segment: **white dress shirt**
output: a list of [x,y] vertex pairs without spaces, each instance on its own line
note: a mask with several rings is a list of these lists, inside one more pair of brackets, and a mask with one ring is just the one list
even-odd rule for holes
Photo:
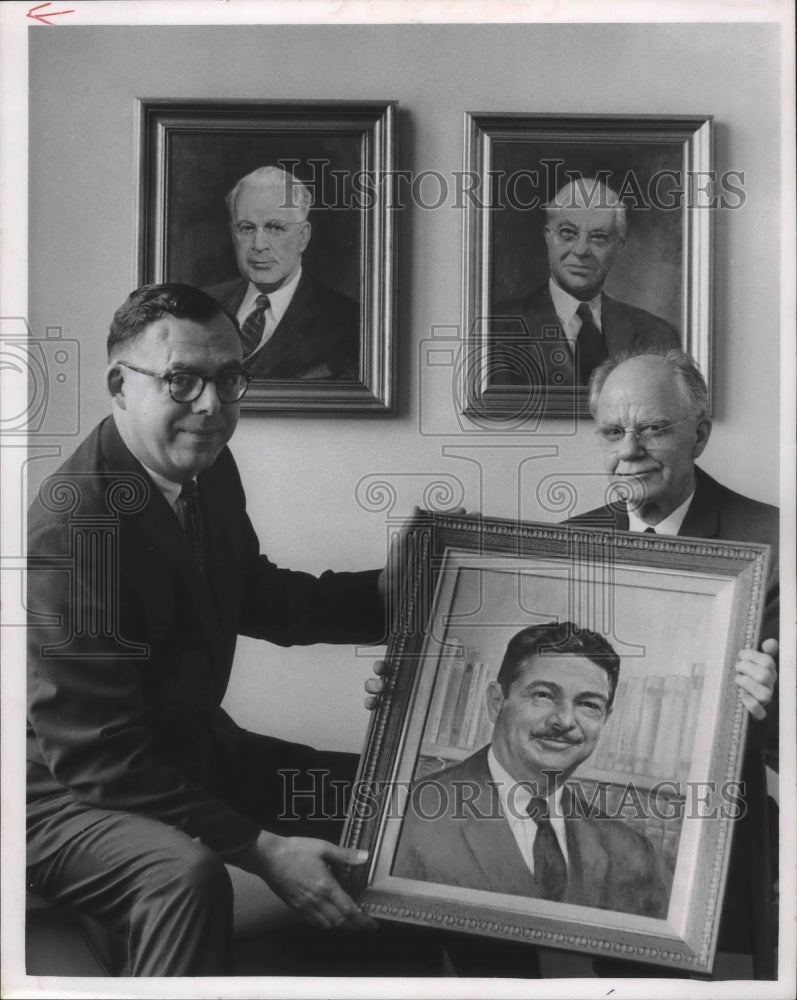
[[685,501],[669,515],[656,525],[649,525],[640,518],[632,509],[628,508],[629,530],[633,532],[644,532],[651,526],[656,534],[677,535],[685,517],[694,495],[694,490]]
[[[302,271],[300,266],[297,272],[290,282],[271,292],[266,293],[269,297],[269,307],[265,314],[265,321],[263,334],[256,350],[260,348],[271,336],[288,308],[298,285]],[[254,310],[257,298],[263,293],[250,281],[236,316],[241,327],[248,315]]]
[[[582,320],[576,313],[582,302],[565,291],[550,277],[549,286],[554,308],[572,353],[575,354],[575,346],[582,324]],[[587,303],[594,322],[598,329],[602,331],[601,316],[601,292]]]
[[144,465],[143,467],[155,485],[160,491],[173,509],[178,510],[176,503],[182,489],[182,484],[171,481]]
[[[534,873],[533,849],[538,827],[536,823],[526,812],[528,804],[532,797],[530,790],[524,785],[514,780],[499,763],[491,746],[488,751],[488,767],[493,781],[496,785],[501,807],[523,858],[530,871]],[[566,863],[568,859],[566,840],[565,823],[561,807],[563,786],[558,786],[554,792],[553,806],[550,810],[550,821]]]

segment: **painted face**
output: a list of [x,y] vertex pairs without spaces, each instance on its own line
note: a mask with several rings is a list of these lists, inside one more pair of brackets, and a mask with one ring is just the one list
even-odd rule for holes
[[[211,465],[234,432],[238,420],[240,403],[220,404],[213,381],[207,383],[200,397],[191,403],[178,403],[171,398],[167,381],[111,363],[108,380],[114,402],[116,421],[124,441],[138,460],[157,473],[174,482],[186,482]],[[161,374],[189,371],[206,376],[215,376],[226,371],[238,371],[242,367],[240,337],[227,316],[220,315],[201,324],[191,320],[165,316],[149,325],[120,355],[120,359]]]
[[233,210],[232,235],[238,267],[242,275],[255,284],[260,291],[268,293],[288,283],[298,272],[302,253],[309,243],[311,226],[307,220],[302,221],[300,209],[290,206],[285,196],[257,185],[250,184],[243,187],[236,198]]
[[534,781],[543,795],[547,782],[543,772],[555,772],[563,780],[593,753],[610,711],[610,683],[608,674],[603,668],[582,656],[566,654],[532,655],[524,663],[520,673],[505,697],[498,683],[493,683],[488,691],[488,711],[494,723],[492,745],[497,759],[516,781]]
[[554,280],[563,290],[582,301],[589,301],[600,292],[615,259],[625,242],[616,232],[613,209],[606,208],[567,207],[552,214],[545,228],[545,236],[551,273]]
[[[694,461],[704,450],[712,426],[708,419],[692,416],[689,402],[667,363],[662,358],[647,356],[629,360],[618,366],[608,377],[601,392],[596,410],[597,433],[602,445],[605,470],[629,493],[629,504],[645,519],[655,523],[667,516],[686,500],[694,487]],[[605,435],[615,428],[640,430],[641,434],[625,433],[618,442],[606,442]]]

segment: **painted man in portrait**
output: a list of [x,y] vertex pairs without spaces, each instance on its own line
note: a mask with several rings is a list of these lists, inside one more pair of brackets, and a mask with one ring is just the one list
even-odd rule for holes
[[670,877],[652,843],[621,820],[602,815],[567,782],[578,766],[592,755],[612,709],[621,664],[615,651],[602,636],[569,623],[551,623],[526,627],[510,639],[496,680],[487,687],[488,711],[494,725],[491,743],[466,759],[421,780],[411,791],[392,875],[481,890],[514,894],[663,918],[667,911]]
[[627,228],[626,210],[615,192],[594,178],[578,178],[565,184],[547,206],[544,232],[550,273],[547,281],[529,293],[493,306],[488,320],[490,384],[499,385],[569,387],[587,385],[591,372],[609,357],[633,348],[653,346],[681,347],[681,339],[675,328],[663,319],[643,309],[611,298],[603,289],[610,272],[625,245]]
[[232,236],[240,276],[206,290],[239,321],[246,369],[257,379],[303,380],[358,379],[360,344],[360,304],[321,282],[303,267],[302,256],[311,239],[312,228],[308,216],[312,199],[309,189],[289,173],[273,165],[259,168],[239,180],[226,197]]

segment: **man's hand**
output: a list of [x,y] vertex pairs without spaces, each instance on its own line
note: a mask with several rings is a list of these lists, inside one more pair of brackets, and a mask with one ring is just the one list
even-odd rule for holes
[[376,660],[373,666],[374,677],[367,678],[365,682],[365,688],[367,695],[364,702],[367,710],[375,710],[378,706],[385,686],[385,682],[383,676],[385,669],[385,663],[381,660]]
[[330,865],[359,865],[367,860],[368,852],[346,848],[342,848],[324,840],[298,837],[283,837],[264,831],[254,844],[231,862],[261,877],[283,901],[310,923],[326,928],[371,930],[376,928],[376,922],[362,910],[341,887],[332,874]]
[[[379,592],[387,609],[391,606],[388,601],[392,600],[396,609],[403,591],[401,585],[402,576],[407,562],[407,541],[410,529],[420,512],[420,508],[416,506],[391,541],[387,563],[381,572],[378,581]],[[467,513],[464,507],[458,507],[450,510],[448,514],[454,516],[475,517],[475,514]]]
[[736,665],[735,681],[741,690],[742,701],[754,719],[761,720],[766,717],[766,707],[772,699],[777,677],[777,659],[779,651],[779,645],[776,639],[767,639],[762,643],[761,651],[746,647],[740,651]]

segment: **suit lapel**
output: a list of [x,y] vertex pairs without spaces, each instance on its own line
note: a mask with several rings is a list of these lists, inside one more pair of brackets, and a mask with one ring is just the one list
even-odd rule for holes
[[714,480],[700,469],[695,466],[695,493],[685,516],[678,534],[682,536],[709,538],[716,538],[719,534],[719,524],[720,508],[718,492]]
[[316,300],[312,288],[312,281],[304,271],[295,292],[285,312],[271,336],[257,353],[248,367],[257,376],[266,377],[285,368],[296,371],[306,368],[318,353],[317,336],[313,335],[319,325],[313,321],[317,310]]
[[[541,338],[538,345],[544,368],[544,376],[545,384],[554,384],[552,377],[554,373],[564,380],[555,382],[556,386],[572,386],[575,381],[575,370],[571,349],[554,306],[547,281],[535,298],[532,308],[536,314],[529,327],[534,337],[535,333]],[[527,318],[531,319],[531,312]]]
[[636,330],[625,312],[619,309],[617,301],[605,294],[601,294],[601,319],[602,331],[608,352],[610,356],[632,348],[636,339]]
[[565,816],[565,827],[568,852],[568,882],[563,902],[569,902],[584,906],[600,906],[603,901],[609,858],[598,837],[595,825],[584,816],[578,799],[569,786],[564,787],[562,801],[562,806]]
[[466,780],[474,780],[480,791],[474,802],[474,808],[463,822],[462,833],[472,853],[476,865],[481,871],[485,884],[493,891],[521,894],[533,897],[538,895],[533,877],[521,854],[508,823],[501,809],[499,800],[487,763],[486,747],[473,761],[473,772],[467,775]]
[[203,519],[206,566],[205,576],[206,583],[215,601],[213,613],[225,627],[225,631],[236,633],[238,628],[237,611],[239,595],[235,589],[229,585],[236,546],[231,530],[231,525],[240,523],[238,514],[229,510],[229,495],[224,483],[217,482],[218,477],[212,468],[198,477],[200,501]]
[[[101,430],[101,448],[111,471],[135,474],[146,480],[150,490],[149,499],[141,511],[121,517],[129,517],[131,526],[137,521],[143,538],[152,545],[156,560],[161,562],[160,571],[169,574],[175,571],[187,591],[201,628],[212,642],[216,643],[218,635],[218,610],[214,606],[208,585],[197,567],[187,538],[174,511],[138,461],[124,444],[112,418],[108,418]],[[213,564],[212,559],[207,571],[212,580]]]

